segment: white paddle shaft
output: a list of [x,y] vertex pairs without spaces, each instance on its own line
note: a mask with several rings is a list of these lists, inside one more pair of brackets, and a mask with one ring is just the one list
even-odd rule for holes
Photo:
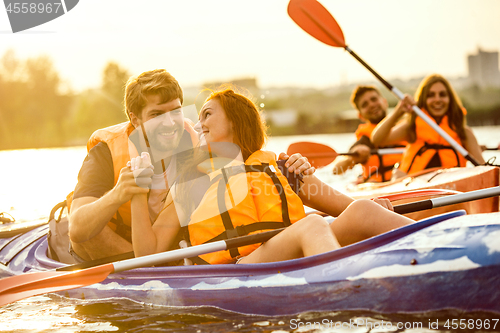
[[226,250],[227,246],[225,241],[217,241],[209,243],[186,248],[163,252],[142,257],[138,257],[113,263],[115,273],[141,267],[146,267],[188,258],[195,257],[202,254]]

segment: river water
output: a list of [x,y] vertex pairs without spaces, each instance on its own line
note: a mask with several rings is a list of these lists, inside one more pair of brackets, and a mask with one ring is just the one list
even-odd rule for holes
[[[328,312],[302,313],[298,315],[273,317],[243,315],[210,308],[180,309],[138,304],[126,299],[102,300],[98,301],[70,300],[49,295],[29,298],[0,308],[0,332],[151,332],[155,331],[170,332],[337,332],[336,323],[345,324],[340,331],[359,332],[441,332],[450,331],[444,326],[448,319],[486,320],[495,318],[486,313],[459,313],[452,311],[412,314],[393,314],[389,315],[366,312]],[[76,184],[78,171],[86,154],[85,146],[67,148],[35,149],[0,151],[0,211],[11,215],[19,222],[47,219],[52,207],[63,200]],[[300,141],[310,141],[328,144],[338,152],[346,152],[355,139],[353,134],[336,134],[330,135],[291,136],[270,138],[266,149],[277,152],[285,151],[290,143]],[[356,179],[361,169],[356,168],[341,176],[333,176],[327,167],[317,171],[317,176],[334,187],[341,188]],[[473,127],[479,143],[491,147],[498,147],[500,127]],[[483,152],[485,160],[495,156],[500,164],[500,151]],[[318,323],[316,327],[306,326],[298,327],[298,321],[303,322]],[[500,322],[495,330],[500,332]],[[399,322],[401,329],[395,328]],[[494,331],[491,326],[487,331]]]

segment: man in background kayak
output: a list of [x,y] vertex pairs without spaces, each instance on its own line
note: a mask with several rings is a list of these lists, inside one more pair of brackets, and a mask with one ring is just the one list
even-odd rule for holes
[[[359,112],[358,116],[363,122],[356,131],[357,142],[350,148],[350,153],[355,153],[356,155],[337,157],[333,164],[333,174],[339,175],[352,168],[357,164],[362,164],[363,169],[363,173],[360,177],[360,182],[379,182],[391,180],[392,170],[395,164],[399,162],[401,158],[401,154],[382,155],[380,154],[371,154],[371,150],[378,148],[386,148],[405,147],[406,143],[402,142],[396,145],[389,147],[375,147],[370,140],[371,133],[378,123],[386,116],[388,105],[387,101],[376,87],[368,85],[361,85],[356,87],[351,96],[351,103]],[[409,103],[409,101],[405,99],[395,107],[398,108]]]
[[[175,78],[165,70],[160,69],[142,73],[138,76],[130,78],[126,87],[124,102],[129,121],[98,130],[93,133],[87,144],[88,153],[79,172],[77,185],[72,195],[68,196],[69,224],[70,251],[75,261],[80,262],[126,253],[132,251],[131,238],[130,198],[137,193],[149,193],[148,202],[151,224],[155,221],[170,185],[169,180],[175,179],[177,173],[182,167],[175,155],[179,152],[186,151],[198,143],[198,134],[193,130],[192,123],[184,117],[182,109],[183,97],[182,89]],[[163,156],[154,163],[154,170],[148,171],[153,174],[153,184],[151,188],[136,186],[136,177],[125,177],[121,171],[131,159],[129,143],[134,135],[144,135],[137,129],[142,129],[147,135],[146,141],[148,150],[154,151]],[[307,160],[296,153],[288,160],[286,166],[290,167],[289,171],[303,172],[307,174],[314,172]],[[131,153],[139,153],[132,149]],[[285,154],[281,158],[289,158]]]

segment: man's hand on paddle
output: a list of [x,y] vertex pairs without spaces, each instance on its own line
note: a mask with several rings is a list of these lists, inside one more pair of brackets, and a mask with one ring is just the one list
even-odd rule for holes
[[367,162],[371,155],[370,149],[371,148],[366,145],[362,144],[357,144],[357,145],[353,147],[350,151],[352,153],[356,153],[356,155],[352,155],[352,159],[354,164],[358,164],[359,163],[363,164]]
[[290,173],[295,172],[295,174],[312,175],[316,169],[309,163],[307,158],[298,153],[292,154],[294,155],[289,156],[285,153],[281,152],[279,156],[279,160],[287,160],[285,165]]

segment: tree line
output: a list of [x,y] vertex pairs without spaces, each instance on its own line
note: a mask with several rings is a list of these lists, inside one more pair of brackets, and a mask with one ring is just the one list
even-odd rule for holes
[[[55,147],[79,145],[85,144],[90,135],[97,129],[128,120],[123,107],[124,88],[130,74],[116,62],[110,62],[104,67],[100,86],[78,93],[74,93],[64,85],[50,58],[44,55],[32,58],[19,59],[13,50],[9,50],[0,59],[0,150],[12,149]],[[258,105],[265,102],[265,112],[282,109],[295,109],[298,115],[295,126],[279,127],[268,120],[271,135],[280,135],[355,132],[359,119],[345,119],[339,112],[353,108],[349,103],[350,89],[345,88],[329,92],[309,89],[299,94],[293,93],[288,96],[274,97],[270,95],[264,100],[257,100]],[[500,88],[481,89],[475,86],[458,91],[468,112],[468,124],[472,126],[491,125],[500,125]],[[381,89],[393,107],[397,102],[393,96],[387,94]],[[195,97],[185,95],[185,104],[194,103]],[[411,94],[413,89],[404,90]]]
[[96,129],[125,121],[127,118],[123,110],[123,97],[125,84],[129,77],[129,73],[114,62],[108,63],[104,68],[100,87],[76,94],[69,89],[65,89],[64,85],[50,58],[46,56],[40,56],[23,60],[18,58],[13,50],[9,50],[0,59],[0,150],[11,149],[53,147],[80,145],[86,142],[91,133]]

